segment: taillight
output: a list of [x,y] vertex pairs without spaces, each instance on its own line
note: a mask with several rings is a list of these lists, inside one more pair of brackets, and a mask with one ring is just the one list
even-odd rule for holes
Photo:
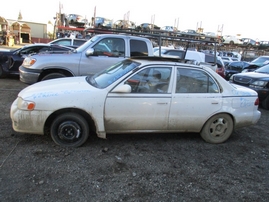
[[258,97],[255,101],[254,105],[257,106],[259,105],[259,99]]

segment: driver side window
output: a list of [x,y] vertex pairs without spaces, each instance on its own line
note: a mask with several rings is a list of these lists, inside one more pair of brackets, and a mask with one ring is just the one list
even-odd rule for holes
[[125,55],[125,42],[123,39],[117,38],[105,38],[99,42],[93,47],[94,49],[94,55],[97,56],[101,56],[118,57],[124,57]]
[[148,68],[141,71],[136,74],[126,81],[125,83],[130,85],[132,90],[131,93],[148,93],[146,94],[155,93],[167,93],[168,91],[169,81],[170,83],[171,68],[169,67],[151,67],[153,68]]

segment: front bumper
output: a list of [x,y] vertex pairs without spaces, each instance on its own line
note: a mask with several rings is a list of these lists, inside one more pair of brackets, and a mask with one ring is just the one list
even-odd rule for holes
[[22,66],[20,66],[19,69],[20,77],[20,81],[21,81],[28,84],[32,84],[37,82],[39,77],[41,73],[41,70],[29,69]]
[[36,134],[43,135],[44,133],[44,127],[46,120],[50,114],[50,112],[48,111],[28,111],[19,109],[17,105],[18,99],[18,98],[12,103],[10,111],[10,117],[12,121],[12,126],[14,130],[14,131],[23,133]]

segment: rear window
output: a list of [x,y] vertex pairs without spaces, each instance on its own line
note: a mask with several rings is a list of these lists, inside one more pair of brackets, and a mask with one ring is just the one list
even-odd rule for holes
[[73,45],[75,46],[79,46],[85,43],[85,41],[83,40],[74,40],[73,44],[74,43]]
[[[205,62],[210,63],[214,63],[215,62],[214,59],[214,55],[205,55]],[[220,67],[224,67],[224,62],[220,59],[217,57],[216,60],[217,65],[220,69]]]
[[137,40],[130,40],[130,51],[131,57],[134,56],[148,56],[148,50],[147,45],[145,41]]

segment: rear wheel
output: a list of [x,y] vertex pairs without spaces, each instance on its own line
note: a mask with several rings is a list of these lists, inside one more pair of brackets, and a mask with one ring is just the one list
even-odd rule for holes
[[267,110],[269,110],[269,94],[264,101],[263,99],[262,106],[263,108]]
[[55,143],[61,146],[68,147],[78,147],[85,143],[87,140],[89,136],[89,126],[86,120],[80,115],[76,113],[64,113],[55,118],[51,126],[50,132],[52,138]]
[[41,80],[41,81],[46,80],[58,78],[61,78],[66,77],[64,74],[60,73],[52,73],[45,75]]
[[208,120],[204,126],[201,132],[201,137],[207,142],[216,144],[225,142],[231,135],[233,131],[233,122],[232,117],[226,114],[218,114],[216,115],[215,115]]

